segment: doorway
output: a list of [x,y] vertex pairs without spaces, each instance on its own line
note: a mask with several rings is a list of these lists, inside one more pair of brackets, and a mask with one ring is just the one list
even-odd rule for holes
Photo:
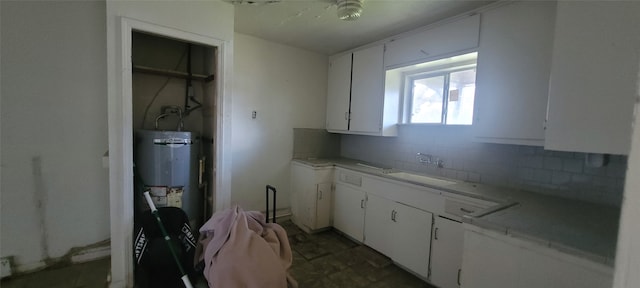
[[[134,209],[143,210],[144,202],[139,192],[150,189],[157,206],[172,206],[181,208],[187,213],[194,233],[213,212],[214,178],[212,167],[215,160],[216,127],[215,106],[216,77],[215,72],[217,51],[216,47],[169,38],[144,32],[132,31],[132,126],[134,133],[134,170],[136,176],[134,202],[139,202]],[[164,143],[162,139],[177,142]]]
[[[147,128],[147,120],[142,121],[145,111],[136,113],[133,107],[140,108],[134,102],[134,76],[151,77],[135,68],[132,60],[134,39],[142,34],[153,36],[152,40],[164,41],[171,40],[175,44],[197,47],[201,52],[192,51],[192,56],[198,53],[202,53],[201,71],[215,76],[210,80],[200,80],[203,84],[195,84],[192,78],[192,86],[200,85],[201,94],[209,97],[195,98],[202,106],[191,112],[202,114],[187,121],[199,122],[201,130],[200,138],[209,141],[207,151],[202,154],[207,159],[205,165],[207,172],[203,174],[208,186],[206,190],[210,192],[208,204],[210,213],[229,207],[231,153],[225,153],[230,145],[230,112],[231,106],[230,89],[231,61],[232,63],[231,42],[137,20],[121,17],[115,38],[107,40],[114,42],[115,50],[108,55],[108,83],[109,149],[108,153],[110,202],[111,238],[111,287],[133,287],[133,280],[134,176],[134,134],[136,125]],[[157,117],[162,107],[153,108],[153,103],[149,108],[147,117]],[[182,110],[184,109],[185,91],[181,91],[179,96]],[[193,100],[186,104],[192,108],[198,105]],[[166,120],[162,125],[171,126],[171,120]],[[181,79],[183,90],[186,84],[185,79]],[[166,78],[175,78],[165,75],[154,75]],[[192,75],[196,71],[193,66]],[[155,129],[155,122],[151,128]]]

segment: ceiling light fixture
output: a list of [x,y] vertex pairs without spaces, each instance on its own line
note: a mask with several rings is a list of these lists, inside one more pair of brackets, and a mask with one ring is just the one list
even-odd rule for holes
[[224,0],[222,1],[227,2],[236,5],[259,5],[272,4],[281,2],[281,0]]
[[355,20],[359,18],[361,14],[363,6],[363,0],[337,0],[337,14],[339,19],[348,21]]

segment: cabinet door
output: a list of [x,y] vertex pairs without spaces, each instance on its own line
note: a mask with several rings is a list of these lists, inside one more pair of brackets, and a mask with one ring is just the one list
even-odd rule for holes
[[478,46],[480,15],[475,15],[457,21],[440,25],[435,27],[412,35],[397,39],[387,44],[387,49],[385,55],[385,67],[398,66],[402,64],[414,64],[422,60],[436,58],[437,56],[450,54],[474,48]]
[[518,263],[517,259],[518,251],[517,247],[506,245],[500,242],[472,231],[464,231],[463,259],[461,281],[461,287],[470,288],[518,287]]
[[373,133],[379,133],[382,127],[382,111],[384,100],[384,79],[385,79],[383,62],[384,46],[380,45],[353,52],[353,58],[351,92],[351,112],[350,117],[349,130],[354,132]]
[[628,154],[630,145],[633,107],[637,91],[638,71],[638,48],[640,44],[640,5],[637,1],[559,1],[558,6],[550,82],[545,142],[545,149],[568,151],[619,154]]
[[428,277],[431,236],[433,216],[431,213],[401,204],[396,203],[394,210],[394,227],[392,231],[393,239],[392,241],[393,249],[391,258],[396,262],[423,277],[426,279]]
[[486,231],[478,232],[470,230],[465,230],[464,235],[462,277],[461,281],[462,287],[484,288],[507,287],[530,288],[546,287],[561,288],[598,288],[611,287],[613,271],[612,267],[600,263],[592,262],[584,258],[561,252],[542,243],[529,241],[492,231]]
[[441,217],[435,217],[433,239],[432,238],[431,267],[431,283],[441,288],[454,288],[459,287],[460,270],[462,265],[462,256],[464,237],[464,231],[461,223],[456,221]]
[[391,255],[392,251],[391,246],[396,236],[389,232],[393,229],[392,213],[394,208],[395,202],[374,195],[368,194],[367,198],[365,218],[365,232],[364,243],[368,246],[376,250],[385,255]]
[[319,229],[331,226],[330,225],[331,207],[331,189],[332,183],[328,182],[329,183],[323,183],[317,184],[316,205],[315,218],[315,222],[314,229]]
[[356,240],[361,242],[363,241],[365,198],[365,193],[359,190],[355,189],[343,184],[337,183],[335,187],[335,191],[333,199],[334,207],[334,227]]
[[544,122],[547,104],[549,75],[551,67],[551,60],[556,2],[532,1],[511,3],[483,13],[478,54],[474,131],[478,140],[482,142],[533,145],[542,146],[544,142]]
[[348,130],[349,116],[349,109],[351,90],[351,76],[352,54],[348,53],[332,59],[330,61],[328,72],[328,81],[326,119],[326,129],[331,130],[344,131]]
[[297,226],[307,226],[309,221],[308,212],[308,199],[310,192],[309,190],[313,189],[314,185],[312,177],[313,171],[311,168],[296,164],[291,164],[291,198],[292,220]]

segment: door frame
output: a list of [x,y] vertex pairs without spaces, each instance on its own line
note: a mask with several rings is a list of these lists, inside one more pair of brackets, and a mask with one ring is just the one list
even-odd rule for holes
[[215,115],[216,119],[214,146],[215,160],[213,170],[214,191],[213,204],[215,212],[230,207],[231,163],[230,143],[231,139],[231,86],[232,42],[211,37],[124,17],[120,17],[114,41],[115,53],[108,53],[108,98],[109,172],[111,248],[111,287],[134,287],[133,268],[134,215],[133,194],[133,153],[132,68],[131,57],[132,32],[138,31],[188,42],[201,44],[217,48],[216,61]]

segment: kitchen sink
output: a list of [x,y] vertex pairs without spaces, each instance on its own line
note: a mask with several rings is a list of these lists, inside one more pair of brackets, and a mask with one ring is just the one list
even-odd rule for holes
[[423,175],[404,172],[392,172],[387,174],[389,176],[400,179],[424,184],[439,186],[445,186],[449,185],[456,184],[456,182],[446,180],[427,176]]
[[371,169],[380,170],[382,171],[389,170],[389,168],[380,167],[371,165],[369,164],[362,163],[358,163],[355,165],[362,167],[368,168]]

